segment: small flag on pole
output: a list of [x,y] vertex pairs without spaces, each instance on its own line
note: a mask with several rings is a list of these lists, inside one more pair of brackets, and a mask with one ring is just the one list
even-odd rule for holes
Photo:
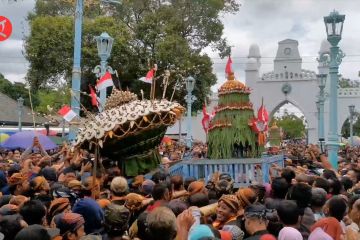
[[139,80],[144,82],[147,83],[151,84],[154,76],[154,72],[157,71],[153,68],[154,69],[149,70],[146,75],[145,77],[141,77]]
[[229,56],[226,66],[225,71],[226,75],[230,75],[228,74],[233,73],[232,64],[232,60],[230,56]]
[[67,105],[64,105],[58,112],[66,121],[70,122],[73,118],[77,116],[75,112]]
[[92,106],[94,106],[98,107],[98,103],[97,96],[94,89],[89,85],[90,90],[91,102]]
[[110,73],[108,72],[106,72],[100,79],[96,85],[96,87],[97,91],[101,91],[99,90],[105,89],[109,87],[114,86],[112,78]]

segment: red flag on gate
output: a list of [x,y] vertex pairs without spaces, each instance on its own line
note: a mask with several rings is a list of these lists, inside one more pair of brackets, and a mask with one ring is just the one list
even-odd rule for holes
[[232,60],[230,56],[229,55],[225,70],[226,75],[228,75],[233,72],[232,65]]

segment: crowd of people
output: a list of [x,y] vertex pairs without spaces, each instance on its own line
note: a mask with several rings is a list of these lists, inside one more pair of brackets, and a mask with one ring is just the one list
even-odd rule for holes
[[[24,151],[7,151],[0,154],[0,239],[11,240],[76,240],[83,239],[126,240],[130,239],[145,240],[243,240],[268,240],[272,239],[287,240],[360,240],[360,153],[358,148],[345,147],[340,153],[339,170],[333,170],[326,157],[317,145],[289,144],[283,149],[287,157],[284,168],[273,165],[271,183],[252,182],[251,185],[235,188],[234,181],[228,173],[215,172],[207,183],[200,179],[178,175],[170,176],[164,171],[155,172],[149,180],[141,174],[130,180],[123,177],[121,170],[115,161],[104,159],[98,168],[94,169],[94,155],[84,150],[72,150],[66,144],[55,154],[49,156],[35,137],[33,144]],[[206,148],[201,144],[196,152],[201,153]]]
[[195,160],[207,158],[207,145],[204,143],[200,141],[193,141],[192,143],[192,147],[191,149],[186,146],[185,142],[181,141],[169,140],[171,141],[163,142],[159,147],[159,151],[162,157],[166,158],[170,161],[174,162],[190,158]]

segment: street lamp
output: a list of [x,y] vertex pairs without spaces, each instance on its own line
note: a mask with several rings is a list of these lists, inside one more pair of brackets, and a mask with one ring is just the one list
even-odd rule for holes
[[[71,107],[72,109],[79,117],[80,113],[80,96],[81,74],[81,47],[82,29],[84,0],[76,0],[75,16],[74,39],[73,67],[72,70],[72,86]],[[76,136],[76,129],[70,125],[69,140],[74,140]],[[114,3],[121,3],[120,1],[114,0],[104,0],[101,2]]]
[[355,109],[355,105],[349,105],[348,108],[349,106],[349,111],[350,115],[349,119],[350,125],[350,145],[353,146],[353,124]]
[[317,115],[318,121],[319,119],[320,105],[318,104],[320,104],[319,101],[314,102],[316,103]]
[[186,95],[185,99],[187,103],[187,133],[186,144],[189,149],[191,149],[192,145],[191,137],[192,131],[191,112],[192,103],[196,100],[196,97],[192,95],[192,92],[194,88],[195,84],[195,79],[191,76],[190,76],[185,79],[186,88],[187,92],[187,97]]
[[17,100],[17,104],[18,116],[18,131],[21,132],[22,130],[22,115],[23,109],[24,99],[21,97],[20,96]]
[[331,15],[324,17],[324,22],[326,27],[327,39],[331,45],[330,52],[329,72],[330,76],[330,82],[329,121],[330,125],[329,130],[327,146],[329,159],[331,164],[334,169],[338,169],[338,158],[339,140],[338,129],[337,125],[338,121],[337,101],[338,95],[338,69],[342,59],[344,55],[337,45],[341,39],[341,36],[343,28],[343,24],[345,19],[345,15],[341,15],[335,10],[329,14]]
[[325,141],[324,119],[324,109],[325,95],[325,91],[324,91],[326,84],[327,74],[318,74],[317,77],[317,81],[319,89],[318,102],[318,118],[319,116],[318,123],[318,135],[319,143]]
[[[95,67],[93,71],[97,76],[99,79],[108,71],[112,74],[114,73],[113,69],[109,66],[108,67],[107,61],[111,54],[113,44],[114,40],[112,37],[110,37],[108,33],[104,32],[101,35],[96,37],[97,46],[98,54],[101,60],[99,65]],[[105,88],[101,90],[100,91],[100,103],[99,110],[102,111],[105,105],[107,89]]]

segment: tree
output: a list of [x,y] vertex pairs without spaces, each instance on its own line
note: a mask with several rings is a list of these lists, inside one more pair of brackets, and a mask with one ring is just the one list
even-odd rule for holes
[[[17,100],[21,96],[24,100],[24,105],[30,107],[30,101],[28,89],[25,88],[25,84],[17,82],[18,83],[12,83],[8,80],[0,73],[0,92],[8,96],[14,100]],[[36,105],[38,102],[36,94],[32,93],[32,99],[33,105]]]
[[[271,121],[276,121],[277,125],[282,128],[283,132],[283,137],[284,139],[288,139],[303,138],[305,134],[305,126],[303,117],[301,118],[292,113],[291,114],[287,113],[281,117],[277,118],[275,118]],[[269,124],[272,125],[272,124],[273,123]]]
[[[183,76],[193,75],[197,81],[194,93],[199,100],[194,105],[195,110],[200,109],[205,98],[210,92],[210,87],[216,83],[216,77],[212,72],[212,63],[209,57],[201,51],[206,47],[211,47],[219,52],[221,57],[229,54],[229,48],[226,41],[222,36],[223,32],[223,25],[220,19],[221,14],[238,12],[239,6],[235,0],[215,0],[207,1],[173,0],[171,6],[160,5],[158,0],[142,0],[124,1],[119,5],[100,6],[100,0],[86,1],[82,40],[82,91],[88,91],[88,84],[95,84],[96,78],[91,71],[99,62],[94,37],[105,31],[109,33],[115,40],[109,65],[118,71],[122,88],[128,88],[137,93],[144,88],[145,95],[149,93],[150,86],[136,80],[140,77],[144,76],[152,64],[157,63],[159,69],[156,75],[160,75],[170,66]],[[60,0],[56,1],[44,0],[37,0],[34,12],[29,15],[31,33],[26,40],[26,56],[30,63],[30,68],[27,78],[33,89],[54,88],[59,80],[65,80],[70,86],[73,48],[73,24],[74,0]],[[168,89],[172,89],[173,85],[180,76],[174,73],[171,77]],[[184,87],[176,95],[176,99],[183,103]],[[157,97],[162,96],[159,81],[157,87]],[[167,91],[168,99],[172,91]]]
[[[353,135],[356,136],[360,136],[360,115],[359,113],[355,113],[354,117],[353,126]],[[349,138],[350,134],[350,123],[349,118],[347,118],[344,123],[341,129],[341,131],[342,137],[347,138]]]
[[49,106],[54,109],[56,110],[61,108],[64,104],[69,104],[70,102],[70,92],[63,88],[63,89],[52,90],[46,89],[39,90],[37,93],[38,101],[38,105],[35,110],[38,112],[43,113],[48,113],[48,109],[47,106]]

